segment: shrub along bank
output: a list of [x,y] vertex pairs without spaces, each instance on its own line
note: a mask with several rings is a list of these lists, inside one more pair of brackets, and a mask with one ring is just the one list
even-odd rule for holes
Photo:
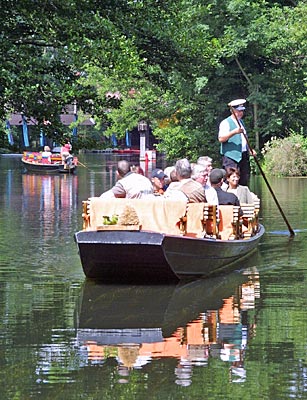
[[287,138],[280,138],[274,137],[264,145],[262,150],[263,158],[263,169],[267,174],[277,176],[307,176],[307,138],[300,134],[292,132]]

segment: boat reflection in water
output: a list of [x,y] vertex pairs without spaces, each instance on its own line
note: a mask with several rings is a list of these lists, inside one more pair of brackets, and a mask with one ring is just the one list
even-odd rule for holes
[[22,208],[24,213],[29,213],[29,218],[33,223],[33,227],[40,228],[42,237],[50,237],[55,234],[64,233],[70,234],[69,228],[73,214],[70,210],[78,208],[77,196],[78,190],[78,176],[74,175],[46,175],[24,174],[22,177]]
[[254,267],[242,273],[237,272],[224,276],[177,285],[153,286],[103,285],[90,281],[85,282],[78,314],[77,341],[87,355],[88,364],[102,364],[111,359],[116,360],[118,366],[119,382],[126,383],[129,379],[129,374],[132,369],[141,369],[155,359],[170,358],[177,359],[174,375],[177,385],[187,386],[192,383],[192,371],[194,367],[205,367],[210,357],[218,358],[230,364],[231,378],[233,382],[241,382],[245,380],[244,353],[248,341],[254,333],[254,325],[248,322],[248,310],[255,308],[255,299],[260,295],[259,276],[257,271]]

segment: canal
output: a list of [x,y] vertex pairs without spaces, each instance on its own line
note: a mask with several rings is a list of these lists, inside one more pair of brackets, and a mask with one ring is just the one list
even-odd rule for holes
[[115,182],[116,163],[122,156],[102,154],[85,154],[80,156],[81,164],[76,175],[40,176],[23,173],[19,156],[0,156],[0,381],[1,399],[126,399],[272,399],[307,398],[307,178],[268,178],[273,190],[296,235],[291,239],[286,225],[261,177],[252,177],[250,188],[261,197],[261,221],[267,230],[256,254],[237,266],[237,271],[213,279],[173,285],[103,285],[87,281],[84,277],[73,236],[82,227],[81,208],[82,200],[100,194]]

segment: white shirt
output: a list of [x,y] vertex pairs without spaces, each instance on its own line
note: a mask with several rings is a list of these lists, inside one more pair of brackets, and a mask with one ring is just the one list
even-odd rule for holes
[[[229,123],[226,118],[220,123],[219,128],[219,137],[222,136],[227,135],[230,131]],[[247,135],[246,131],[243,125],[239,126],[236,120],[233,118],[234,121],[237,127],[242,127],[244,133],[241,133],[242,148],[242,152],[247,151],[247,143],[244,134]]]
[[204,186],[205,193],[207,202],[208,203],[211,205],[218,205],[218,198],[216,190],[208,184]]

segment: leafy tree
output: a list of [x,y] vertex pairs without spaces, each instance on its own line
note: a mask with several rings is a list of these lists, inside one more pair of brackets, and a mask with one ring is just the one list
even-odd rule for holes
[[[96,120],[98,132],[110,135],[115,132],[124,136],[125,129],[135,127],[140,119],[147,119],[160,141],[159,148],[165,150],[171,159],[189,155],[191,159],[209,153],[218,157],[217,131],[219,121],[227,114],[226,104],[235,97],[246,97],[250,106],[246,118],[252,144],[259,147],[273,135],[287,136],[291,129],[305,133],[306,117],[304,112],[306,104],[306,28],[305,17],[307,5],[305,1],[239,0],[175,0],[171,1],[139,0],[71,1],[67,3],[56,0],[43,2],[24,0],[7,0],[0,16],[1,27],[0,48],[2,59],[0,114],[3,121],[11,112],[20,111],[28,117],[34,116],[38,122],[37,136],[41,125],[49,136],[61,135],[63,128],[59,121],[59,114],[66,110],[66,105],[77,102],[81,123],[84,114],[89,114]],[[52,125],[43,125],[47,119]]]

